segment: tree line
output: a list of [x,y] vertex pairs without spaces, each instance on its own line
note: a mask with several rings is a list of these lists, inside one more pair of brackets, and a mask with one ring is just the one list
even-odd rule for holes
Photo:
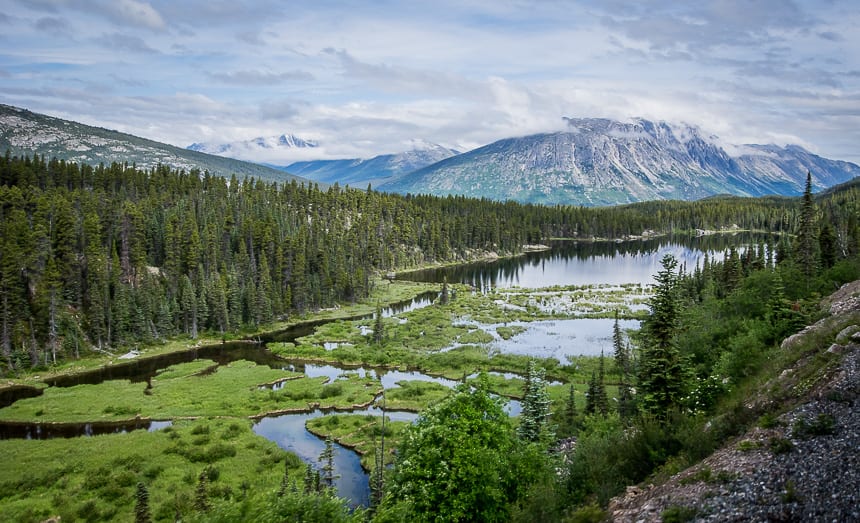
[[[0,162],[0,373],[46,365],[93,350],[155,341],[178,335],[197,336],[199,332],[225,333],[251,328],[298,313],[366,298],[378,273],[432,262],[465,261],[482,252],[517,254],[523,245],[555,237],[614,237],[650,229],[662,231],[735,225],[779,231],[792,229],[799,218],[799,202],[789,199],[716,199],[700,202],[663,202],[599,209],[564,206],[551,207],[457,197],[406,196],[343,188],[218,177],[196,170],[178,170],[163,166],[146,169],[120,163],[94,166],[35,156],[13,156],[7,151]],[[833,232],[834,246],[848,248],[845,238],[856,231],[856,222]]]

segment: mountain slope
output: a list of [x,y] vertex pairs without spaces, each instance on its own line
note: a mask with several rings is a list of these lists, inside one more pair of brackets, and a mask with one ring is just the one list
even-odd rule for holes
[[362,188],[368,184],[376,186],[382,183],[393,181],[404,175],[458,154],[458,151],[450,149],[434,144],[419,144],[412,150],[395,154],[382,155],[367,159],[324,160],[296,162],[283,168],[287,171],[312,180],[328,183],[338,183]]
[[860,166],[821,158],[799,147],[746,146],[740,156],[732,157],[712,138],[704,138],[697,128],[638,120],[631,124],[602,119],[568,119],[570,131],[506,139],[442,161],[380,186],[381,190],[404,193],[460,194],[468,196],[551,204],[604,205],[656,199],[696,199],[722,193],[746,196],[773,194],[795,195],[802,192],[807,169],[813,173],[813,182],[816,187],[826,187],[860,175]]
[[36,154],[77,162],[92,164],[118,162],[134,163],[141,168],[150,168],[160,164],[168,165],[174,168],[190,170],[195,168],[228,178],[234,174],[240,179],[246,176],[279,181],[292,180],[307,181],[281,171],[257,164],[192,151],[131,135],[39,114],[11,106],[0,104],[0,153],[10,150],[13,155]]

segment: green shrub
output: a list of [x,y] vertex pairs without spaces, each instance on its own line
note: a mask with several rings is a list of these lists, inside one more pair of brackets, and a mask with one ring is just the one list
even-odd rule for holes
[[696,508],[677,505],[673,505],[662,511],[661,516],[663,523],[684,523],[692,520],[699,514]]
[[835,433],[835,421],[832,415],[821,413],[814,420],[809,421],[805,418],[799,418],[794,424],[792,428],[792,433],[795,437],[805,439],[817,436],[830,435]]
[[790,440],[784,438],[776,437],[772,437],[769,441],[769,448],[773,454],[781,454],[789,452],[793,450],[794,446]]

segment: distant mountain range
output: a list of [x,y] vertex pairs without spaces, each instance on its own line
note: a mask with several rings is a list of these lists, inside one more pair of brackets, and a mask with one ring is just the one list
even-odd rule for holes
[[641,120],[625,123],[604,119],[568,119],[569,130],[501,140],[464,153],[431,144],[415,143],[410,151],[364,159],[302,161],[278,168],[224,157],[236,154],[276,148],[289,148],[312,152],[319,144],[289,134],[226,144],[195,144],[188,150],[122,133],[55,118],[0,104],[0,154],[10,149],[13,154],[36,154],[92,164],[128,161],[144,169],[160,164],[188,170],[195,168],[228,177],[234,175],[282,181],[291,179],[364,188],[369,182],[375,189],[398,193],[455,195],[548,204],[609,205],[656,199],[696,199],[721,194],[745,196],[801,194],[807,172],[811,172],[815,189],[827,188],[860,176],[860,167],[853,163],[823,158],[795,145],[726,145],[715,137],[706,136],[696,127]]
[[317,148],[319,145],[316,141],[303,139],[292,134],[284,134],[274,137],[259,137],[248,140],[224,143],[194,143],[186,149],[210,154],[241,159],[259,158],[261,152],[271,153],[280,151]]
[[452,194],[550,204],[607,205],[657,199],[697,199],[718,194],[757,196],[769,194],[796,195],[802,192],[808,170],[816,188],[829,187],[860,175],[860,167],[852,163],[827,159],[813,154],[798,146],[750,145],[729,147],[735,153],[731,156],[715,137],[703,137],[699,129],[687,125],[676,126],[642,120],[626,123],[603,119],[568,119],[569,131],[506,139],[441,161],[379,186],[379,190],[402,193],[446,195]]
[[240,179],[246,176],[279,181],[292,180],[307,181],[278,170],[262,165],[189,150],[115,131],[99,128],[36,113],[16,107],[0,104],[0,155],[9,149],[13,155],[36,154],[72,161],[91,164],[119,162],[135,163],[139,168],[150,168],[159,164],[168,165],[174,168],[189,170],[196,168],[214,175],[229,177],[234,174]]
[[337,183],[363,189],[369,184],[375,187],[381,184],[394,181],[404,175],[458,154],[458,151],[435,144],[423,142],[414,142],[412,150],[394,154],[382,155],[367,159],[323,160],[296,162],[282,168],[291,173],[313,180],[332,184]]

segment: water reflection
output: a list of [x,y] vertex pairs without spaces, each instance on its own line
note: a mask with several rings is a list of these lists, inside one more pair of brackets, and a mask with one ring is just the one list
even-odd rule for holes
[[458,282],[470,285],[481,292],[488,292],[496,288],[522,287],[531,288],[577,285],[637,283],[652,283],[654,274],[661,268],[660,261],[664,255],[671,254],[690,271],[703,260],[706,252],[713,259],[721,260],[725,250],[732,246],[738,247],[775,241],[775,235],[746,233],[734,235],[725,234],[697,237],[676,237],[620,242],[580,242],[570,241],[554,242],[550,251],[532,252],[518,257],[458,266],[429,269],[400,274],[398,279],[429,282]]

